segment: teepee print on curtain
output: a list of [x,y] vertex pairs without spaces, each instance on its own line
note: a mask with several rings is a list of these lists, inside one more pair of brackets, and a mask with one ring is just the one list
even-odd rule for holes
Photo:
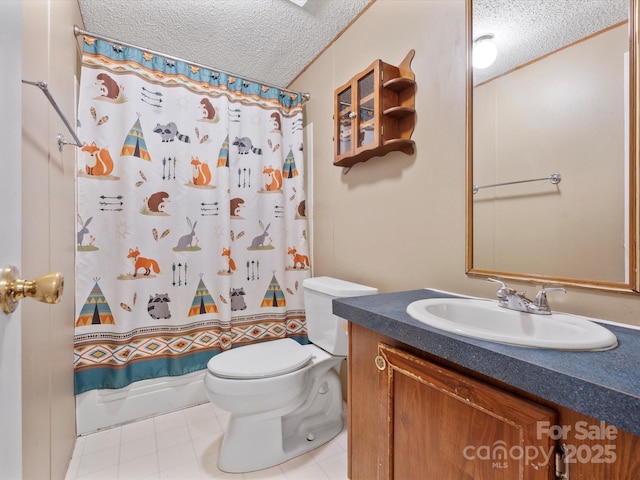
[[77,165],[77,216],[75,374],[76,393],[98,388],[120,388],[132,382],[160,376],[179,375],[206,368],[207,361],[220,351],[254,342],[289,337],[307,343],[302,281],[310,275],[309,266],[305,201],[301,96],[131,48],[84,36],[84,49],[78,113],[79,135],[83,143]]
[[151,159],[147,150],[139,117],[139,115],[125,139],[120,156],[132,156],[140,158],[144,160],[151,161]]
[[202,280],[201,277],[190,309],[189,310],[188,316],[193,316],[219,312],[212,297],[209,291]]
[[114,318],[108,303],[98,284],[98,279],[94,279],[95,283],[89,295],[83,305],[81,309],[76,322],[76,326],[99,325],[114,324]]

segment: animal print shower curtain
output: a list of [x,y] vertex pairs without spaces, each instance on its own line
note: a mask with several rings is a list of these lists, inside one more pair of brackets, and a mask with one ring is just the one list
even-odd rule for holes
[[77,218],[75,368],[75,393],[98,388],[120,388],[132,382],[160,376],[179,375],[202,369],[213,355],[236,346],[285,337],[307,344],[302,282],[310,274],[305,201],[301,96],[188,64],[85,36],[78,110],[79,134],[82,144],[77,167]]

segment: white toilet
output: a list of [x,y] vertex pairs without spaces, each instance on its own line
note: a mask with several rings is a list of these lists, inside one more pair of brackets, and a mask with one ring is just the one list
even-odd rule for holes
[[304,280],[303,285],[308,338],[314,344],[302,345],[292,339],[281,339],[236,348],[216,355],[208,363],[204,381],[208,398],[216,406],[231,413],[218,459],[218,468],[224,472],[237,473],[263,469],[279,464],[318,447],[335,437],[343,429],[341,382],[338,374],[340,365],[347,355],[347,338],[343,319],[332,314],[332,299],[375,294],[378,289],[328,277],[317,277]]

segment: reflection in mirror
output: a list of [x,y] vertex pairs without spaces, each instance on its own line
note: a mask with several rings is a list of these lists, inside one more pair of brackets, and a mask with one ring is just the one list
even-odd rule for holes
[[351,130],[352,118],[356,115],[352,113],[351,104],[351,96],[352,98],[351,86],[338,94],[338,101],[340,105],[340,139],[338,149],[338,155],[345,154],[351,150]]
[[369,74],[358,80],[358,86],[359,98],[358,102],[360,111],[360,115],[356,117],[359,125],[358,148],[368,144],[374,141],[374,126],[375,120],[373,115],[375,111],[374,100],[374,70]]
[[574,2],[544,2],[540,0],[467,0],[468,47],[476,38],[493,35],[498,55],[492,65],[483,69],[468,67],[467,273],[550,283],[554,282],[612,290],[636,290],[635,218],[636,214],[635,81],[636,58],[628,46],[635,45],[635,27],[629,23],[629,2],[625,0],[583,0],[577,16]]

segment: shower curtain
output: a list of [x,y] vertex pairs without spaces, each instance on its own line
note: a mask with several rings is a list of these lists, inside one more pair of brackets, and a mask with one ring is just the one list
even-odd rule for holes
[[236,346],[287,337],[307,344],[302,281],[310,275],[305,200],[301,96],[132,48],[84,36],[78,111],[80,149],[77,168],[77,217],[75,367],[75,394],[93,389],[121,388],[135,381],[162,376],[180,375],[205,368],[211,356]]

